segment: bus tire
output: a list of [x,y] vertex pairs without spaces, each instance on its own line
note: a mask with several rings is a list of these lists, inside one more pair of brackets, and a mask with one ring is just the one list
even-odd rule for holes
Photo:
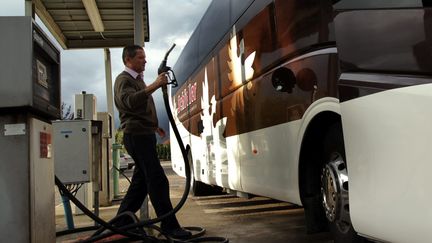
[[356,233],[352,225],[349,212],[348,183],[348,175],[342,130],[341,124],[339,123],[331,126],[325,138],[324,151],[324,162],[321,174],[321,201],[328,224],[335,243],[361,243],[370,242]]

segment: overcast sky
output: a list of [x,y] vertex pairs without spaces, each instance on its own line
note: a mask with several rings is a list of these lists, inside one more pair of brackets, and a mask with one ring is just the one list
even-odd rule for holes
[[[144,81],[148,84],[154,81],[157,75],[157,68],[164,55],[174,42],[178,45],[175,47],[168,60],[168,65],[173,67],[181,51],[212,0],[148,0],[149,8],[150,42],[145,44],[147,61]],[[61,69],[62,101],[70,105],[74,106],[73,95],[85,91],[96,95],[97,99],[97,111],[107,111],[105,91],[105,80],[104,57],[103,49],[85,49],[81,50],[61,50]],[[24,15],[24,0],[0,0],[0,16],[19,16]],[[111,48],[112,73],[113,83],[115,78],[124,68],[121,58],[121,48]],[[164,128],[168,128],[162,97],[162,91],[157,91],[154,95],[157,104],[158,112],[161,124]],[[116,113],[116,121],[118,120]]]

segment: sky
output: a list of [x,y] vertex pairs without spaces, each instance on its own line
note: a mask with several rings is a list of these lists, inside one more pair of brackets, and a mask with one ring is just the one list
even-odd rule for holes
[[[212,0],[148,0],[150,31],[150,41],[145,43],[145,47],[147,59],[146,69],[144,79],[147,84],[153,82],[157,75],[157,69],[166,52],[174,42],[177,45],[170,55],[168,61],[168,66],[173,66],[192,33]],[[74,94],[78,94],[85,90],[88,94],[94,94],[97,99],[97,110],[102,112],[107,111],[104,58],[104,49],[61,50],[61,53],[61,92],[62,102],[74,106]],[[9,0],[0,0],[0,16],[20,16],[24,15],[24,0],[13,1]],[[113,84],[117,75],[125,69],[121,59],[121,48],[111,48],[111,63]],[[153,96],[156,103],[160,126],[167,130],[168,124],[166,113],[163,104],[162,92],[158,89]],[[118,114],[115,114],[116,128],[118,125]]]

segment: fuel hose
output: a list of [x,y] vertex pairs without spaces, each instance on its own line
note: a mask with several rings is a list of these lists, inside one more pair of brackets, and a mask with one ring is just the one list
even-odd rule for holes
[[[152,219],[139,221],[139,222],[127,225],[121,227],[117,227],[111,224],[118,216],[109,222],[105,221],[96,215],[83,205],[64,185],[56,175],[55,182],[61,192],[66,196],[80,209],[93,220],[101,226],[100,230],[90,238],[80,241],[84,243],[97,241],[111,236],[115,234],[120,234],[134,240],[141,240],[144,242],[161,242],[161,241],[152,236],[132,232],[129,230],[146,227],[160,230],[153,225],[177,213],[182,208],[186,201],[190,190],[191,182],[191,165],[188,156],[188,152],[185,147],[181,138],[173,117],[169,102],[168,92],[167,86],[163,86],[162,89],[165,108],[173,131],[180,148],[183,157],[186,177],[185,189],[181,198],[177,205],[169,212],[159,217]],[[167,239],[168,242],[220,242],[227,243],[230,241],[223,237],[199,237],[205,233],[205,230],[199,227],[185,227],[185,228],[199,233],[194,235],[188,240],[180,240],[171,238],[161,232]],[[79,232],[81,229],[75,229],[73,230],[68,230],[72,233]],[[64,235],[70,232],[57,232],[57,235]],[[94,227],[88,227],[84,230],[94,230]],[[104,233],[100,233],[106,229],[111,231]]]

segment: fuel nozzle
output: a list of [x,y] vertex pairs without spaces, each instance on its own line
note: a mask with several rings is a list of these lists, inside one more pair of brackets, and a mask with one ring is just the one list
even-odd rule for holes
[[167,66],[167,60],[170,53],[174,48],[176,46],[175,42],[167,52],[158,69],[158,74],[165,72],[168,74],[168,78],[170,79],[170,82],[167,83],[173,85],[173,87],[177,87],[178,85],[175,75],[171,67]]

